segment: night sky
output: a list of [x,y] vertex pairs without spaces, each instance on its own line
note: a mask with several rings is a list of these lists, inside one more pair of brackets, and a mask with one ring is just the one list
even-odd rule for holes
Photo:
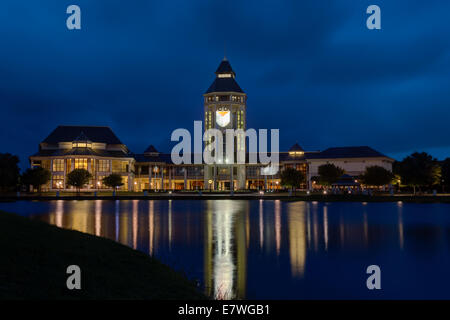
[[[237,75],[236,81],[248,95],[247,123],[249,128],[280,128],[280,147],[285,150],[297,141],[307,150],[321,150],[328,147],[368,145],[396,159],[415,151],[428,151],[440,160],[450,155],[450,25],[449,21],[450,1],[348,1],[294,1],[238,0],[170,1],[77,0],[67,1],[41,0],[37,1],[3,0],[0,5],[0,65],[1,151],[20,155],[22,166],[27,166],[27,157],[37,151],[38,145],[57,125],[108,125],[134,153],[140,153],[151,143],[161,151],[171,152],[170,134],[176,128],[193,129],[193,120],[203,120],[202,95],[215,78],[214,72],[224,56],[224,51]],[[82,13],[82,30],[69,31],[66,27],[66,7],[72,4],[80,5]],[[367,30],[365,9],[372,4],[380,5],[382,30]]]

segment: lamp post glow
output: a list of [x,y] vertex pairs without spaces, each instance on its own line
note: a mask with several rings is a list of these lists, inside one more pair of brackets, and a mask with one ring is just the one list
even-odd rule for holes
[[212,185],[213,181],[212,180],[208,180],[210,192],[212,191]]

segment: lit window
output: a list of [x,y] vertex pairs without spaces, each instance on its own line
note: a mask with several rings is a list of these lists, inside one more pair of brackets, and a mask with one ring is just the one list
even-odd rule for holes
[[99,160],[99,167],[98,171],[101,172],[108,172],[110,171],[109,160]]
[[290,157],[291,156],[295,156],[293,157],[297,156],[301,156],[305,154],[304,153],[303,151],[296,151],[294,152],[289,152]]
[[52,188],[55,189],[60,189],[64,188],[64,176],[60,175],[53,175],[52,180]]
[[87,166],[88,161],[89,160],[85,158],[83,159],[77,158],[76,160],[75,158],[75,169],[86,169],[87,171],[88,164]]
[[53,169],[51,170],[60,172],[64,171],[64,159],[54,159],[53,162]]
[[92,148],[92,143],[80,142],[75,142],[71,145],[73,145],[73,148]]

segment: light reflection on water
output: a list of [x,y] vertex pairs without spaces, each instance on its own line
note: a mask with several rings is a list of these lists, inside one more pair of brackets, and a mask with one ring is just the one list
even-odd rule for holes
[[[446,271],[450,266],[449,256],[450,204],[352,203],[289,202],[261,200],[248,201],[240,200],[120,200],[70,201],[58,200],[46,202],[31,202],[1,203],[0,209],[18,213],[62,227],[105,237],[154,256],[175,268],[184,271],[189,277],[200,281],[207,295],[220,299],[230,299],[369,298],[449,298],[447,287],[450,283]],[[374,293],[365,288],[365,268],[372,263],[380,265],[383,273],[382,292]]]

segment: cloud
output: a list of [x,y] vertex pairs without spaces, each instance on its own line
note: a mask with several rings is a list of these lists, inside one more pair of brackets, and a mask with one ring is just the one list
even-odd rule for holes
[[23,162],[58,124],[110,125],[120,138],[136,153],[153,143],[161,150],[170,150],[170,133],[178,127],[192,128],[193,121],[203,119],[202,95],[214,78],[214,72],[225,52],[237,74],[237,81],[248,94],[248,124],[255,128],[281,128],[281,147],[285,150],[298,140],[306,149],[323,149],[330,146],[369,145],[389,154],[398,154],[423,149],[433,150],[439,158],[447,156],[449,129],[446,123],[450,116],[450,95],[448,75],[450,70],[449,31],[446,15],[450,6],[437,1],[378,1],[382,11],[382,31],[368,31],[365,25],[367,1],[356,2],[284,1],[135,1],[128,3],[118,0],[105,2],[82,0],[76,1],[82,10],[82,31],[68,31],[65,26],[67,2],[6,0],[0,13],[0,35],[2,42],[0,53],[0,108],[4,125],[1,129],[3,146],[6,150],[19,154]]

